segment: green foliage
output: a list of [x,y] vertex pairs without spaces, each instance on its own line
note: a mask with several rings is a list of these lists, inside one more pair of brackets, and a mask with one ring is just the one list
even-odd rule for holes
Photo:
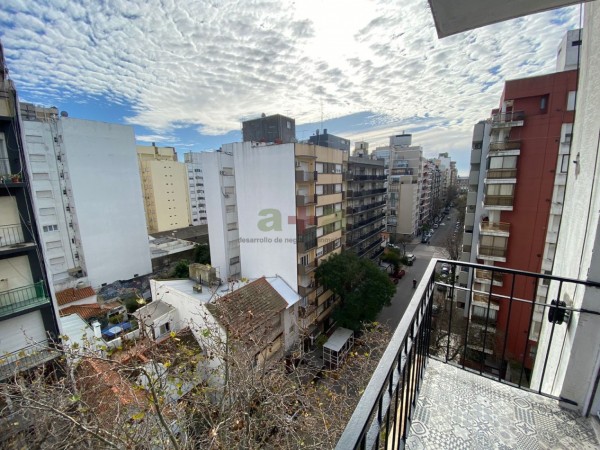
[[195,246],[194,255],[194,262],[202,264],[211,264],[210,249],[209,245],[203,244],[199,244]]
[[182,260],[178,262],[178,263],[175,267],[173,272],[172,277],[177,278],[188,278],[189,274],[189,262],[186,260]]
[[339,325],[356,331],[360,329],[365,322],[371,322],[375,320],[378,314],[385,305],[389,305],[396,289],[386,274],[382,271],[370,260],[360,258],[351,252],[343,252],[333,255],[318,267],[316,273],[316,278],[319,283],[330,289],[341,298],[341,304],[334,313],[334,318]]
[[142,305],[143,307],[144,302],[140,300],[141,299],[136,296],[132,296],[127,298],[123,301],[128,313],[131,314],[141,307]]
[[389,247],[381,257],[381,261],[388,263],[393,265],[394,269],[394,272],[397,272],[399,270],[401,262],[401,258],[398,252],[394,249],[391,249]]

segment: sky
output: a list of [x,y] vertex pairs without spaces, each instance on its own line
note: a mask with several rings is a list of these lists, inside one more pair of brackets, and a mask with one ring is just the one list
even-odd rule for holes
[[134,125],[138,143],[174,146],[180,154],[219,148],[222,144],[241,140],[241,122],[264,114],[283,114],[296,119],[297,139],[307,139],[318,128],[352,140],[366,140],[372,148],[387,144],[389,136],[400,132],[413,133],[413,145],[421,145],[428,158],[447,151],[457,163],[460,175],[468,174],[473,124],[488,117],[499,102],[505,80],[554,72],[558,45],[566,31],[580,26],[579,8],[575,6],[524,17],[438,40],[427,0],[295,0],[2,0],[0,7],[0,34],[11,78],[15,81],[21,100],[68,111],[70,117]]

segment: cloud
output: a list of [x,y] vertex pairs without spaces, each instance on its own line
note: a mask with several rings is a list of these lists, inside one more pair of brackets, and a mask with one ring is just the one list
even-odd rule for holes
[[[298,123],[319,122],[320,117],[333,118],[370,110],[374,115],[374,126],[406,123],[415,117],[439,117],[438,131],[430,131],[422,138],[441,152],[460,137],[468,147],[471,126],[498,104],[504,80],[546,73],[554,69],[557,45],[566,30],[577,26],[577,7],[525,17],[439,40],[436,36],[432,18],[424,0],[408,0],[401,2],[355,0],[351,1],[199,0],[160,1],[146,0],[99,2],[92,0],[67,1],[5,0],[0,12],[0,30],[12,77],[21,91],[38,103],[59,104],[62,99],[100,98],[131,105],[133,112],[126,120],[161,135],[173,135],[181,128],[192,126],[205,135],[218,135],[240,128],[240,118],[280,112],[295,117]],[[378,127],[368,134],[378,136]]]

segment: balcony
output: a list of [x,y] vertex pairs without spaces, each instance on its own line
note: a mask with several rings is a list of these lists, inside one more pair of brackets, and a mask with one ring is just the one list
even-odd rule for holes
[[317,241],[315,228],[312,229],[305,232],[297,235],[297,242],[298,252],[305,253],[309,251],[317,246]]
[[296,197],[296,206],[299,207],[313,205],[316,203],[315,196],[313,195],[309,195],[297,194]]
[[32,243],[26,244],[25,241],[26,241],[22,226],[19,224],[10,224],[8,225],[0,225],[0,252],[4,252],[18,249],[22,249],[27,246],[32,247],[35,245]]
[[0,355],[0,381],[10,377],[14,377],[16,373],[34,368],[59,356],[60,352],[49,347],[48,341],[41,341],[14,352],[8,354]]
[[312,261],[306,264],[298,264],[298,271],[299,275],[303,275],[301,276],[307,275],[316,270],[317,265],[315,260]]
[[[579,366],[568,367],[564,379],[554,373],[553,358],[572,358],[576,355],[565,356],[565,347],[571,338],[566,329],[577,325],[545,320],[545,339],[533,344],[525,338],[516,355],[510,353],[502,340],[504,335],[489,310],[482,310],[478,317],[465,318],[462,310],[455,308],[453,296],[444,304],[440,303],[435,277],[436,267],[443,262],[458,267],[452,270],[493,270],[488,266],[433,259],[429,265],[363,394],[337,443],[336,450],[354,449],[449,448],[522,448],[530,443],[532,448],[598,448],[599,444],[589,419],[582,417],[584,405],[562,395],[562,388],[569,389],[580,380],[586,385],[577,393],[579,402],[593,389],[594,367],[589,367],[584,374],[578,374]],[[497,268],[527,284],[540,278],[548,278],[557,289],[598,288],[598,283],[565,279]],[[600,315],[597,311],[571,310],[572,316],[585,315],[578,323],[590,321],[596,329],[600,326]],[[508,307],[507,323],[522,321],[522,314]],[[505,299],[507,305],[530,303],[533,299],[509,297]],[[545,318],[556,307],[543,305]],[[453,286],[452,290],[470,291],[472,287]],[[531,320],[522,334],[532,330]]]
[[350,174],[352,178],[351,179],[355,181],[382,181],[388,178],[384,175],[379,175],[357,174]]
[[486,172],[486,183],[489,183],[489,180],[502,180],[506,183],[506,180],[515,180],[516,183],[517,169],[515,168],[503,168],[501,169],[488,169]]
[[298,293],[301,297],[305,297],[307,296],[316,289],[316,286],[314,282],[309,283],[311,284],[305,285],[298,285]]
[[498,141],[489,143],[489,151],[488,156],[490,152],[512,152],[509,154],[516,154],[520,151],[521,145],[521,141]]
[[495,210],[513,210],[514,199],[514,195],[485,195],[483,201],[484,207],[488,209]]
[[479,244],[477,250],[477,258],[487,260],[501,262],[506,262],[506,248],[502,247],[488,246]]
[[45,291],[44,283],[40,281],[40,282],[27,286],[0,292],[0,317],[2,317],[47,304],[51,301]]
[[482,221],[479,225],[480,234],[484,235],[501,236],[508,237],[510,234],[510,223],[500,222],[494,223],[486,221]]
[[494,272],[487,270],[475,269],[475,282],[482,284],[492,284],[495,286],[503,286],[503,279],[504,275],[499,272]]
[[379,202],[375,202],[364,205],[352,207],[347,207],[346,212],[348,214],[355,214],[370,210],[376,208],[385,206],[386,201],[377,201]]
[[348,190],[347,192],[347,196],[349,199],[352,198],[357,198],[376,195],[378,194],[382,194],[386,192],[386,188],[376,188],[378,189],[362,190]]
[[503,113],[499,113],[492,115],[492,129],[509,128],[520,126],[524,126],[524,121],[525,115],[523,111],[515,111],[513,112]]
[[296,183],[300,183],[313,182],[317,180],[317,172],[312,172],[302,171],[297,170],[295,173],[295,179]]

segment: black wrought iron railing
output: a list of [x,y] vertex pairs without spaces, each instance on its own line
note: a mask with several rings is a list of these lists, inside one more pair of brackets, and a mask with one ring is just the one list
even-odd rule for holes
[[[338,449],[355,449],[404,448],[429,358],[433,358],[513,387],[522,389],[578,406],[574,400],[561,397],[556,385],[561,376],[561,358],[566,349],[573,341],[573,331],[580,322],[587,327],[600,326],[600,307],[594,310],[575,307],[572,302],[578,289],[599,289],[600,283],[563,278],[493,266],[432,259],[411,300],[354,412],[337,444]],[[490,273],[490,280],[502,275],[502,286],[475,282],[475,270]],[[477,301],[469,301],[477,295]]]

